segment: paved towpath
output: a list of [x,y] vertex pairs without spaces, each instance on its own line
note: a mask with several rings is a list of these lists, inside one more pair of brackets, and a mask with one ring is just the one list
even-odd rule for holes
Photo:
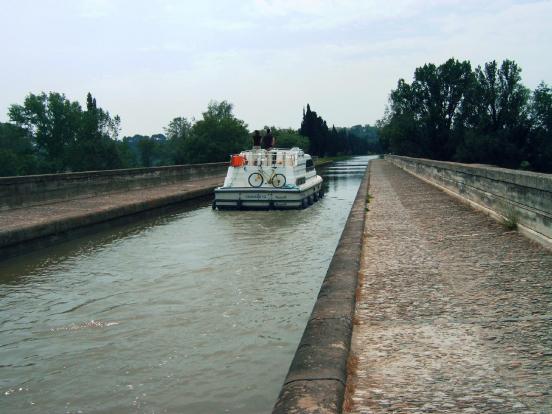
[[16,243],[20,243],[39,237],[43,237],[80,227],[97,223],[165,205],[183,201],[200,196],[210,194],[214,188],[222,184],[225,176],[186,181],[180,183],[100,195],[84,197],[3,211],[0,211],[0,248]]
[[510,232],[500,224],[460,203],[443,192],[383,160],[371,162],[370,193],[372,197],[367,214],[363,258],[360,277],[360,297],[357,303],[352,350],[358,359],[357,375],[349,379],[355,387],[350,412],[360,413],[552,413],[552,253],[534,244],[515,232]]

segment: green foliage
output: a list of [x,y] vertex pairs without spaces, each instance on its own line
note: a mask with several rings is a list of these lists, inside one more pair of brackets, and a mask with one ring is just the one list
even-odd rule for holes
[[87,99],[87,106],[84,112],[78,102],[71,102],[62,94],[52,92],[36,95],[31,93],[25,99],[23,105],[11,105],[8,113],[11,121],[17,126],[25,130],[27,135],[32,137],[33,149],[39,165],[37,169],[46,172],[78,171],[95,169],[120,168],[122,164],[114,141],[117,137],[120,121],[118,117],[111,118],[109,114],[96,106],[96,102],[89,92]]
[[552,89],[544,83],[541,83],[533,93],[529,110],[529,114],[530,122],[532,127],[529,144],[530,148],[536,150],[528,151],[527,157],[529,165],[538,171],[552,173]]
[[308,137],[310,143],[309,148],[310,153],[320,157],[342,155],[346,154],[351,155],[363,155],[372,152],[380,152],[382,148],[380,147],[378,129],[369,125],[358,125],[351,128],[337,128],[333,126],[329,129],[325,120],[314,111],[312,111],[308,103],[307,108],[303,113],[303,118],[299,132],[303,136]]
[[80,105],[76,102],[71,102],[62,94],[52,92],[47,95],[43,93],[36,95],[31,93],[25,99],[23,105],[11,105],[8,113],[10,120],[18,126],[26,129],[33,137],[38,150],[48,161],[54,171],[64,171],[69,168],[69,147],[77,140],[77,132],[82,111]]
[[519,220],[519,214],[513,206],[509,205],[504,207],[504,215],[502,221],[502,223],[507,230],[513,231],[517,229],[518,228]]
[[280,129],[273,126],[270,129],[275,138],[276,143],[276,147],[281,148],[291,148],[296,147],[300,148],[306,152],[310,151],[309,150],[309,139],[306,137],[300,134],[295,130],[289,128],[287,129]]
[[0,123],[0,176],[7,176],[39,173],[38,164],[31,139],[26,130],[9,123]]
[[191,129],[190,137],[185,140],[183,148],[187,162],[198,163],[222,161],[226,161],[230,155],[240,151],[251,145],[249,135],[246,124],[241,120],[237,119],[232,113],[232,104],[225,101],[219,102],[212,101],[208,106],[207,111],[203,113],[203,118],[195,123]]
[[165,129],[165,132],[169,141],[169,146],[171,162],[177,164],[182,164],[187,161],[185,143],[187,139],[191,135],[192,123],[183,117],[175,117]]
[[310,105],[307,103],[307,109],[303,113],[303,119],[299,133],[304,136],[308,137],[310,144],[310,151],[312,155],[322,156],[326,155],[327,149],[327,144],[330,133],[326,122],[322,117],[318,116],[316,112],[311,110]]
[[413,83],[409,84],[401,78],[390,96],[390,104],[385,116],[379,123],[382,144],[385,150],[396,154],[444,160],[493,164],[511,168],[535,168],[541,171],[552,171],[552,148],[550,144],[550,126],[551,100],[550,89],[542,83],[533,94],[521,83],[521,69],[514,61],[506,60],[499,66],[495,60],[473,70],[469,62],[450,59],[442,65],[427,64],[415,70]]
[[[230,155],[250,147],[252,142],[245,122],[234,117],[232,104],[225,101],[211,102],[199,121],[178,117],[170,121],[164,133],[150,136],[136,135],[119,138],[120,118],[99,107],[94,97],[88,92],[84,109],[78,102],[69,101],[62,93],[51,93],[29,94],[21,105],[15,104],[9,108],[10,123],[0,124],[0,175],[38,174],[59,172],[160,166],[165,165],[226,161]],[[307,106],[307,111],[303,113],[301,132],[291,129],[271,128],[278,147],[285,148],[298,147],[315,155],[333,157],[367,153],[379,147],[378,129],[374,127],[357,125],[351,128],[328,128],[326,121]]]

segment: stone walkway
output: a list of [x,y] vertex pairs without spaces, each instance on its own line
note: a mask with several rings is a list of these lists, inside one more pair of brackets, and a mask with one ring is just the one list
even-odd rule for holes
[[18,208],[4,211],[0,211],[0,259],[2,247],[16,243],[20,243],[40,237],[52,235],[79,227],[98,223],[173,203],[180,202],[203,195],[210,194],[214,188],[222,184],[224,176],[186,181],[180,183],[100,195],[83,197],[74,199],[43,204],[35,206]]
[[443,192],[382,160],[371,162],[370,193],[373,197],[367,213],[363,257],[360,278],[360,295],[356,310],[352,352],[358,359],[358,366],[348,385],[354,390],[349,405],[352,413],[552,413],[552,253],[534,244],[515,232],[508,231],[500,224],[460,203]]

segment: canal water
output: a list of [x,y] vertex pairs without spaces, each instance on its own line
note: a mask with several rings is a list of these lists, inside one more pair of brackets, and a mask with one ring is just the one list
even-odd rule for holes
[[213,211],[208,201],[187,209],[76,240],[8,261],[0,264],[0,412],[6,413],[265,413],[270,411],[277,397],[343,228],[370,157],[357,157],[320,170],[327,186],[325,199],[305,210],[240,212]]

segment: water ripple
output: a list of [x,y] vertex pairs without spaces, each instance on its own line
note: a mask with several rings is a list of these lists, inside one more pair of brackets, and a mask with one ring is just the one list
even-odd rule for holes
[[71,412],[218,412],[250,413],[268,412],[274,402],[312,307],[356,193],[368,158],[361,157],[326,168],[325,179],[327,197],[306,210],[282,211],[225,212],[213,211],[207,201],[199,207],[140,222],[67,243],[11,261],[0,270],[0,321],[2,340],[0,344],[2,411],[14,413]]

